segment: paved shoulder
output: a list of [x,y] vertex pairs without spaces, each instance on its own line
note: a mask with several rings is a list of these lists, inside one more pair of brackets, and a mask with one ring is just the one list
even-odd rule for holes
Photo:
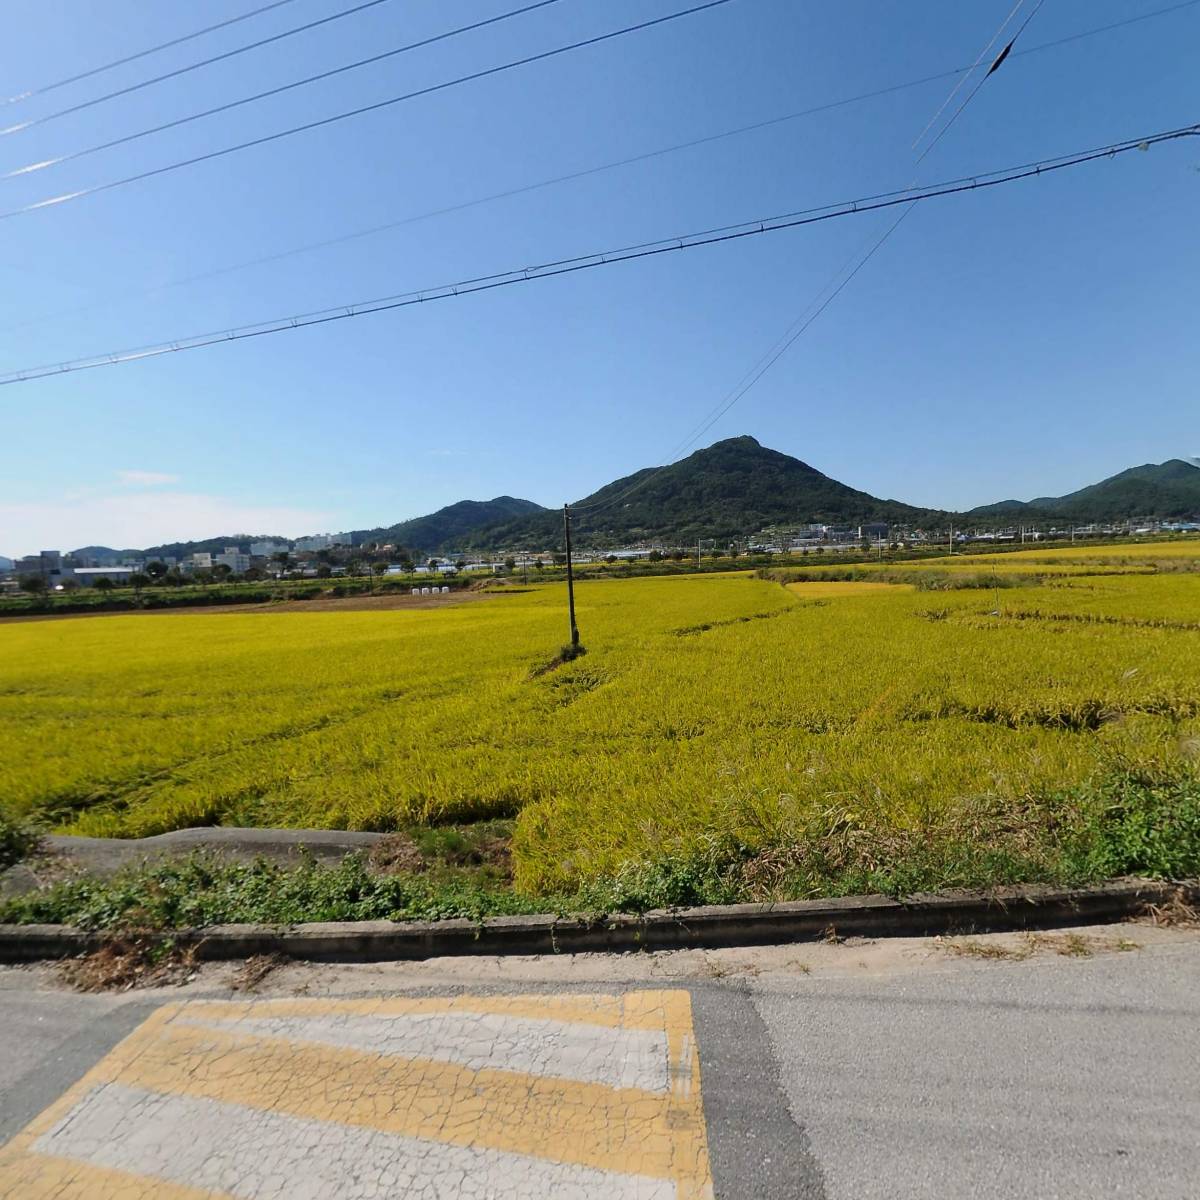
[[1080,961],[1057,958],[1021,963],[958,961],[941,970],[870,979],[806,980],[762,993],[758,1002],[771,1033],[794,1116],[808,1130],[831,1200],[904,1200],[934,1196],[1000,1200],[1053,1197],[1149,1197],[1191,1200],[1200,1195],[1200,1083],[1200,945],[1194,943]]

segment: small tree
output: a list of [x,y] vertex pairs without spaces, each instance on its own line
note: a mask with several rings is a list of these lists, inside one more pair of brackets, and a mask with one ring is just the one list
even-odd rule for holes
[[46,580],[40,575],[30,575],[19,578],[19,585],[21,590],[34,597],[46,595],[48,589]]
[[514,572],[517,564],[515,558],[509,557],[504,560],[504,569],[510,574]]
[[728,548],[728,555],[731,559],[735,559],[739,557],[740,551],[738,547],[734,545],[730,545]]
[[146,566],[146,573],[153,581],[158,582],[162,580],[166,575],[168,571],[167,565],[160,561],[157,560],[149,562]]
[[140,598],[142,590],[150,583],[150,578],[145,574],[141,572],[135,572],[131,574],[129,581],[134,591],[136,597]]
[[98,576],[95,580],[92,586],[97,590],[107,592],[113,590],[115,586],[113,580],[107,576]]
[[219,582],[227,582],[233,573],[232,569],[227,563],[218,563],[212,569],[212,576]]
[[647,557],[647,561],[654,563],[662,562],[664,556],[659,550],[655,549],[650,551]]
[[278,574],[281,576],[287,572],[290,564],[290,553],[287,551],[282,551],[272,554],[271,559],[277,564],[279,569]]
[[[376,581],[387,573],[389,565],[385,558],[372,563],[371,570]],[[372,585],[372,590],[375,590],[375,585],[373,580]]]
[[243,579],[247,581],[254,582],[262,580],[264,574],[261,568],[252,566],[243,573]]
[[540,572],[544,569],[545,564],[542,558],[538,557],[534,562],[534,566],[536,570]]
[[427,566],[430,572],[435,574],[439,573],[439,564],[437,558],[430,558],[427,563]]

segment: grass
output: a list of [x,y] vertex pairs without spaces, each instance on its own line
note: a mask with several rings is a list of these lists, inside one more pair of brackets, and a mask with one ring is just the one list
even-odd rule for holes
[[[367,829],[402,833],[391,871],[367,862],[336,875],[239,868],[211,883],[158,881],[163,917],[288,920],[300,912],[470,916],[568,905],[599,912],[703,901],[1098,879],[1136,871],[1172,878],[1200,871],[1196,781],[1200,739],[1200,574],[1155,565],[1200,563],[1195,542],[1110,554],[1106,571],[1079,557],[996,573],[957,560],[920,566],[934,579],[987,576],[986,586],[885,587],[877,569],[790,587],[739,573],[580,583],[576,607],[589,653],[540,673],[565,634],[565,588],[545,583],[438,610],[180,615],[158,621],[132,616],[0,626],[0,790],[10,821],[78,833],[133,837],[204,823]],[[422,838],[503,820],[506,863],[422,866]],[[92,921],[142,905],[137,886],[72,883],[64,909]]]
[[[1015,882],[1085,884],[1127,874],[1179,878],[1200,876],[1200,782],[1184,774],[1150,776],[1142,771],[1056,797],[1038,806],[999,805],[959,815],[955,823],[906,835],[887,828],[856,824],[845,814],[829,814],[787,845],[749,845],[719,834],[687,855],[667,852],[626,863],[618,870],[548,894],[521,894],[510,886],[508,824],[493,822],[463,828],[418,830],[381,842],[370,855],[354,854],[333,867],[310,860],[292,868],[269,862],[233,863],[200,852],[181,860],[127,868],[109,880],[71,876],[43,890],[0,903],[0,922],[65,923],[109,932],[123,940],[119,951],[142,968],[154,943],[147,935],[175,929],[247,922],[283,925],[316,921],[473,919],[548,911],[589,916],[696,905],[827,897],[876,891],[899,896],[954,887],[984,887]],[[1179,918],[1174,908],[1161,919]]]

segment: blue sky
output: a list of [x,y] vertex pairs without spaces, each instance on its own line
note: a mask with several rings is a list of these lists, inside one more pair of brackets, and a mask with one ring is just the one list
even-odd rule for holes
[[[702,15],[237,155],[0,223],[0,372],[170,338],[807,206],[1028,161],[1200,120],[1194,57],[1200,6],[1006,63],[917,170],[911,144],[953,84],[936,83],[186,286],[163,286],[219,268],[972,62],[1012,6],[1012,1],[738,0]],[[244,530],[287,534],[389,523],[459,500],[511,493],[555,505],[666,456],[807,307],[832,274],[889,219],[874,215],[269,338],[0,389],[0,553],[101,542],[122,547]],[[815,325],[703,441],[746,433],[876,495],[951,508],[1072,489],[1130,465],[1197,452],[1200,138],[1022,184],[920,206]],[[687,6],[671,0],[565,0],[533,14],[231,113],[1,184],[2,210],[175,160]],[[124,98],[0,139],[0,171],[59,155],[517,6],[510,0],[390,0],[363,14]],[[8,0],[0,69],[6,92],[36,86],[256,6],[252,0],[180,5],[134,0]],[[296,0],[278,10],[91,80],[0,111],[5,118],[34,117],[347,6],[348,0]],[[1047,0],[1021,38],[1024,48],[1164,6],[1161,0]]]

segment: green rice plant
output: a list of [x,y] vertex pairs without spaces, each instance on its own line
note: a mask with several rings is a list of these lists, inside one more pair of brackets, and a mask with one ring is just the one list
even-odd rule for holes
[[[0,625],[0,792],[14,816],[68,832],[130,837],[207,824],[396,830],[513,817],[515,886],[524,894],[572,894],[594,882],[711,858],[713,845],[738,848],[724,865],[825,847],[788,886],[801,890],[848,886],[847,879],[984,879],[1061,871],[1064,851],[1054,849],[1055,797],[1096,788],[1140,757],[1189,769],[1185,748],[1200,714],[1200,579],[1187,574],[1045,574],[995,587],[989,567],[965,566],[987,586],[853,589],[805,602],[803,590],[744,574],[581,581],[575,597],[587,655],[538,672],[564,641],[566,589],[559,583],[491,593],[449,608],[307,613],[282,605],[254,612],[116,616]],[[926,865],[905,876],[891,845]],[[1013,813],[1024,814],[1018,835],[1000,837]],[[863,566],[850,582],[885,582]]]

